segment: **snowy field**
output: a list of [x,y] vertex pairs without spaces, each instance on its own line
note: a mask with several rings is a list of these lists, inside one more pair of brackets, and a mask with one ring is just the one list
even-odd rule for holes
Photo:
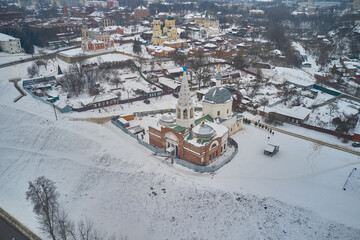
[[[32,207],[25,199],[26,183],[42,174],[55,181],[61,195],[60,202],[74,220],[90,218],[101,231],[130,239],[360,239],[360,195],[358,178],[351,179],[352,191],[343,191],[342,187],[352,169],[360,166],[359,157],[278,133],[271,137],[269,141],[280,145],[280,152],[272,158],[264,156],[262,152],[268,141],[268,132],[246,125],[243,130],[232,137],[239,143],[239,153],[232,161],[217,172],[213,177],[209,174],[199,174],[177,165],[173,166],[162,158],[154,155],[110,123],[102,125],[87,122],[69,121],[65,114],[56,122],[52,108],[28,96],[15,103],[11,102],[19,93],[5,78],[0,84],[0,193],[0,205],[41,236]],[[159,108],[167,108],[170,101],[165,98],[156,103]],[[129,106],[129,110],[133,110],[135,106]]]

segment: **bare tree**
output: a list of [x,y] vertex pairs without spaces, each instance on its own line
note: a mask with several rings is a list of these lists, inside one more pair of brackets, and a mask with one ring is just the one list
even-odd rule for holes
[[246,61],[245,59],[243,50],[239,50],[239,52],[238,50],[236,54],[231,60],[231,62],[235,68],[245,68],[247,64],[246,65]]
[[86,77],[85,73],[85,69],[86,61],[87,60],[81,59],[83,57],[80,55],[79,57],[81,60],[77,62],[72,64],[69,69],[70,70],[64,71],[64,75],[60,81],[61,85],[72,94],[74,94],[77,96],[84,90],[86,78],[87,78],[91,77],[89,73]]
[[93,226],[93,222],[88,219],[85,220],[87,221],[80,220],[77,225],[78,227],[78,232],[79,240],[99,240],[104,239],[104,235],[103,237],[97,230],[95,230]]
[[34,205],[33,210],[39,220],[41,230],[53,240],[102,240],[106,238],[95,229],[93,222],[88,219],[86,221],[80,220],[76,227],[75,225],[68,216],[66,212],[61,208],[57,201],[59,194],[56,189],[55,183],[43,176],[37,178],[34,182],[29,182],[28,190],[26,193],[26,199],[31,201]]
[[261,86],[260,82],[257,81],[253,83],[251,87],[252,89],[251,93],[248,95],[252,98],[257,95],[258,91],[260,90]]
[[30,78],[33,78],[35,76],[39,76],[39,66],[38,68],[37,64],[33,63],[32,65],[27,68],[27,72]]
[[47,68],[47,61],[39,60],[38,60],[35,62],[38,67],[41,68],[39,67],[44,66],[46,70]]
[[327,106],[329,107],[329,112],[331,116],[332,114],[333,113],[338,112],[339,108],[337,104],[333,103],[331,103]]
[[76,239],[75,225],[74,224],[70,219],[67,214],[63,209],[60,209],[58,212],[57,216],[56,227],[56,233],[59,238],[63,240]]
[[56,232],[55,227],[56,223],[56,219],[59,205],[58,206],[57,198],[59,197],[59,193],[57,192],[56,187],[54,182],[48,179],[43,176],[39,177],[32,183],[30,180],[28,190],[26,193],[26,199],[31,201],[34,205],[33,210],[38,217],[41,226],[41,230],[54,240],[56,240]]
[[194,53],[194,59],[193,57],[191,61],[189,61],[189,65],[197,80],[199,89],[200,89],[201,85],[205,85],[210,81],[211,75],[210,68],[206,64],[208,60],[204,53],[205,52],[201,49]]
[[263,74],[261,69],[259,68],[257,68],[256,71],[256,80],[257,82],[261,82],[263,78]]
[[194,71],[195,76],[198,82],[198,88],[200,89],[201,87],[202,86],[200,85],[205,86],[210,82],[211,76],[210,68],[208,66],[204,66],[197,69],[197,71]]

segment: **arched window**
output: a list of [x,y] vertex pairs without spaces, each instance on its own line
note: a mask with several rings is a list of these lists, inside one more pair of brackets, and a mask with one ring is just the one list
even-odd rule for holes
[[211,150],[218,146],[218,143],[215,141],[211,146],[210,150]]
[[188,113],[187,109],[184,109],[183,112],[183,119],[188,119]]

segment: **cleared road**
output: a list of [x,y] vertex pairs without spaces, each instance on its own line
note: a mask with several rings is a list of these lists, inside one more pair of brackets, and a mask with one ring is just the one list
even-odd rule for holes
[[[76,46],[65,49],[62,49],[55,52],[43,55],[37,56],[30,58],[23,59],[7,63],[1,64],[0,63],[0,68],[8,67],[11,66],[22,63],[27,62],[33,61],[41,59],[48,59],[55,58],[58,52],[65,51],[77,48],[79,48],[79,46]],[[1,238],[0,240],[2,240]]]
[[355,150],[344,147],[326,142],[315,139],[301,135],[286,131],[281,129],[268,126],[269,127],[275,131],[279,132],[292,136],[299,138],[316,143],[322,145],[336,149],[342,151],[350,153],[356,155],[360,156],[360,152]]
[[[352,149],[334,144],[333,144],[305,136],[291,132],[278,128],[277,128],[261,122],[260,124],[265,125],[270,129],[272,129],[272,130],[295,137],[309,141],[325,146],[342,151],[353,154],[359,156],[360,156],[360,152]],[[251,121],[253,124],[257,121],[252,120]]]

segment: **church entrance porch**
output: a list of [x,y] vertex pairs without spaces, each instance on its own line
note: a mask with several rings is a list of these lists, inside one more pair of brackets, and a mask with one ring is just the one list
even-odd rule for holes
[[175,157],[179,157],[178,147],[179,143],[179,141],[175,134],[174,134],[170,132],[165,135],[166,145],[166,153],[170,155]]

